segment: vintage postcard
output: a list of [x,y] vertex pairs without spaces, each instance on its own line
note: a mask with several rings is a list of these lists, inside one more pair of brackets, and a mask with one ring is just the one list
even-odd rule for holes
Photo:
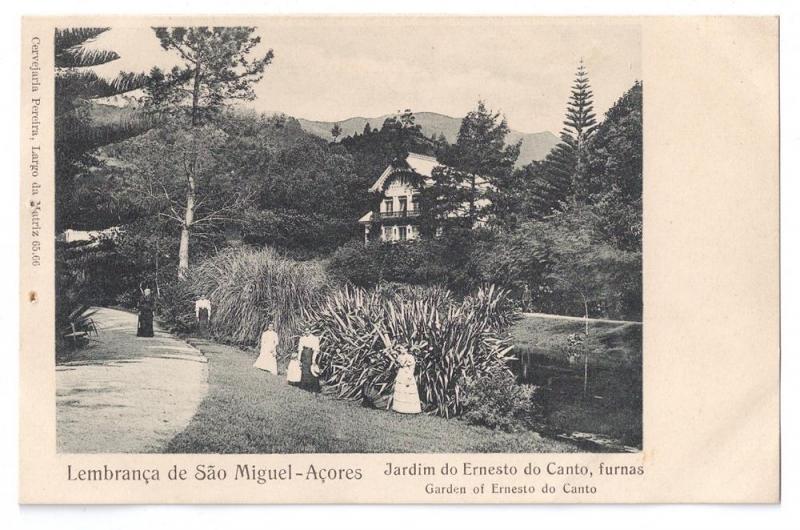
[[778,18],[622,18],[355,16],[255,17],[33,17],[22,20],[21,227],[21,503],[528,503],[779,502]]

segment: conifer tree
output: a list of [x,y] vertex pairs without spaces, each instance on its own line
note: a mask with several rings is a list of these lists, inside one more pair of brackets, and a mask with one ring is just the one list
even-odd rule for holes
[[469,112],[462,121],[456,142],[453,146],[442,146],[438,154],[439,160],[443,165],[435,168],[432,175],[433,185],[423,193],[423,207],[432,219],[427,220],[432,226],[444,223],[455,224],[469,228],[486,221],[495,210],[500,198],[496,190],[506,190],[516,160],[519,156],[520,144],[506,145],[506,140],[509,130],[506,120],[498,113],[488,109],[483,101],[479,101],[475,110]]
[[340,123],[335,123],[330,132],[334,142],[336,142],[337,138],[342,134],[342,129],[339,124]]
[[[219,131],[214,130],[214,119],[234,100],[255,100],[254,85],[261,80],[274,55],[272,49],[258,53],[255,48],[262,42],[254,27],[157,27],[153,29],[164,50],[175,52],[181,58],[181,65],[177,66],[159,83],[148,86],[152,106],[173,114],[172,126],[182,130],[175,130],[177,138],[188,137],[187,148],[184,157],[182,180],[184,196],[179,215],[173,216],[181,226],[178,275],[179,279],[184,279],[189,268],[191,232],[200,221],[196,216],[203,190],[198,189],[202,173],[202,164],[197,164],[205,156],[203,141],[215,137]],[[217,212],[208,215],[219,220],[223,217]],[[226,205],[223,210],[235,209],[234,205]]]
[[532,191],[530,208],[532,217],[541,218],[560,208],[561,204],[568,201],[584,202],[588,192],[587,188],[586,147],[598,126],[593,108],[593,95],[585,65],[581,60],[575,76],[567,106],[563,129],[560,134],[561,141],[537,168],[531,168],[534,175],[531,183]]
[[121,57],[112,50],[97,50],[88,46],[98,37],[111,28],[105,27],[74,28],[56,29],[54,38],[55,82],[55,138],[56,160],[55,176],[56,194],[56,229],[89,227],[84,225],[92,220],[92,215],[81,215],[79,201],[75,197],[75,178],[82,170],[97,164],[90,153],[97,148],[141,133],[149,127],[149,122],[134,114],[126,118],[99,124],[92,120],[88,109],[92,100],[123,94],[142,87],[148,79],[144,74],[122,73],[110,81],[101,77],[90,68],[113,62]]

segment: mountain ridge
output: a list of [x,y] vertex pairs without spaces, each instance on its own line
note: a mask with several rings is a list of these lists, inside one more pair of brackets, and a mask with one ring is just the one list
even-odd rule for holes
[[[281,114],[296,120],[304,131],[328,141],[332,141],[331,129],[337,122],[342,130],[340,138],[362,133],[366,124],[369,123],[371,128],[380,128],[386,119],[397,115],[396,112],[375,117],[367,117],[357,116],[338,121],[311,120],[279,111],[265,111],[264,114]],[[511,129],[507,137],[507,145],[521,141],[520,153],[515,167],[522,167],[533,161],[542,160],[560,141],[559,137],[549,131],[526,133]],[[462,120],[445,114],[431,111],[414,113],[416,123],[420,125],[422,133],[428,137],[442,133],[450,144],[455,142]],[[108,99],[92,102],[94,118],[102,121],[112,119],[121,119],[137,109],[134,99]]]
[[[362,133],[366,124],[369,123],[371,128],[380,128],[386,119],[397,115],[393,113],[374,117],[357,116],[338,121],[311,120],[292,115],[305,131],[332,142],[331,128],[338,123],[342,131],[340,138]],[[542,160],[560,140],[556,135],[549,131],[526,133],[511,129],[507,138],[507,143],[512,144],[521,140],[520,156],[517,161],[517,167],[523,166],[535,160]],[[442,113],[426,111],[414,113],[416,123],[420,125],[422,133],[427,136],[443,134],[448,141],[452,143],[456,140],[461,123],[461,119],[452,117]]]

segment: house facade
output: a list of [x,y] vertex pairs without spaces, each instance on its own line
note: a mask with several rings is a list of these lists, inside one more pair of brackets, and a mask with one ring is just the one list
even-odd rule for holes
[[[433,168],[440,164],[433,157],[411,153],[406,159],[408,170],[389,165],[371,187],[369,191],[380,195],[380,203],[377,210],[366,213],[358,222],[364,226],[365,243],[372,239],[391,242],[412,240],[419,238],[419,224],[420,218],[419,200],[420,186],[412,181],[411,172],[422,178],[415,180],[423,182],[430,182]],[[378,233],[371,232],[376,229]]]
[[[421,187],[433,184],[432,173],[434,168],[441,165],[434,157],[414,153],[410,153],[405,160],[408,168],[399,168],[389,165],[368,190],[380,196],[379,209],[367,213],[358,220],[363,225],[365,244],[374,239],[390,242],[397,242],[417,239],[420,235],[420,218],[419,199]],[[466,203],[460,212],[451,212],[451,216],[466,215],[469,208]],[[481,177],[477,177],[477,185],[483,189],[490,185]],[[476,204],[482,207],[489,203],[486,199],[480,199]],[[484,224],[480,220],[477,225]]]

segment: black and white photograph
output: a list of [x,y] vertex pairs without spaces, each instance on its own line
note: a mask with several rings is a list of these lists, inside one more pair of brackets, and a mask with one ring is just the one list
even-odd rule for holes
[[641,32],[637,23],[511,22],[492,32],[489,20],[382,18],[267,20],[263,26],[64,26],[55,28],[55,324],[57,448],[59,453],[625,453],[642,449],[642,115]]

